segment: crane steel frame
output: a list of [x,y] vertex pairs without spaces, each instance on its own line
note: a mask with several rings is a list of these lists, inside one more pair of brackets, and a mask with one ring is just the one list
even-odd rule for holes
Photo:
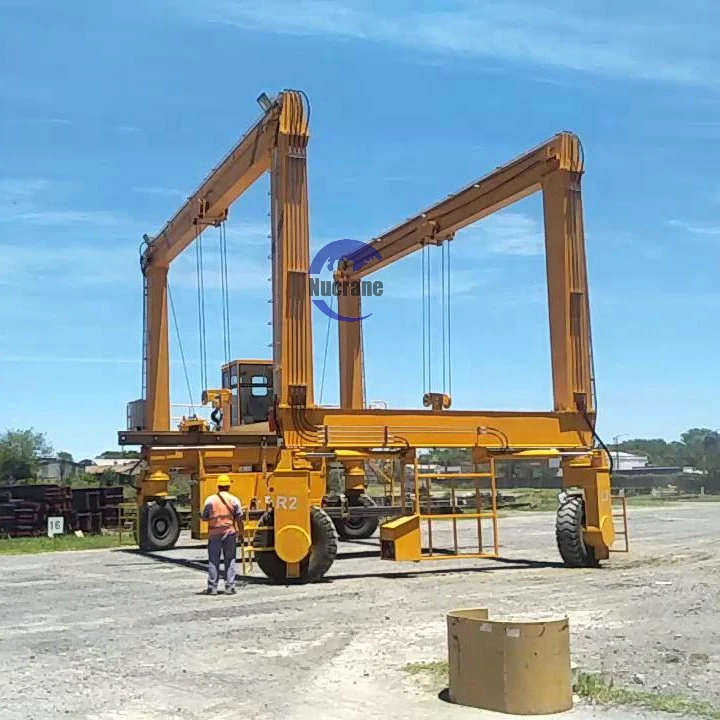
[[[309,104],[303,91],[283,90],[273,101],[264,94],[257,98],[264,111],[260,118],[203,181],[198,188],[155,237],[144,236],[145,246],[140,255],[144,287],[143,329],[143,398],[128,405],[128,426],[135,429],[119,432],[119,444],[140,445],[144,468],[139,484],[137,501],[140,509],[138,535],[141,547],[156,549],[174,544],[179,533],[179,521],[169,493],[170,471],[180,467],[202,480],[209,470],[261,465],[272,468],[275,462],[273,434],[261,427],[247,426],[238,431],[210,435],[205,433],[202,421],[191,423],[181,430],[171,430],[168,289],[169,266],[209,226],[218,226],[227,219],[230,205],[268,171],[271,183],[272,253],[274,266],[283,265],[284,273],[273,272],[273,292],[293,282],[297,267],[307,266],[307,257],[288,257],[285,248],[296,246],[309,247],[309,220],[306,152],[309,139]],[[283,307],[273,304],[274,385],[281,388],[285,376],[283,355],[291,345],[282,338],[285,326]],[[151,541],[147,531],[156,524],[163,527],[163,540]],[[202,394],[223,397],[223,392],[204,389]],[[310,314],[309,299],[304,304],[304,313]],[[301,236],[290,241],[285,238],[291,234]],[[263,455],[261,463],[257,459],[259,449]],[[264,498],[260,486],[253,485]],[[227,436],[219,444],[219,435]],[[207,449],[218,444],[223,447]]]
[[[289,401],[282,397],[275,411],[275,425],[281,427],[285,447],[330,451],[340,449],[451,447],[474,448],[476,458],[522,456],[522,452],[563,456],[563,485],[569,496],[582,495],[582,505],[575,504],[572,511],[582,512],[582,542],[592,548],[592,563],[607,558],[615,538],[608,453],[594,448],[596,415],[588,285],[581,187],[585,156],[578,136],[565,131],[379,237],[347,259],[336,274],[335,282],[355,282],[423,247],[449,241],[457,231],[536,192],[542,191],[543,202],[554,409],[548,412],[533,412],[367,409],[362,406],[363,386],[362,322],[339,322],[340,385],[341,409],[312,406],[309,391],[310,376],[299,374]],[[288,336],[294,339],[299,357],[306,357],[304,344],[311,335],[306,319],[291,317]],[[340,316],[362,317],[362,294],[338,293]],[[292,304],[295,295],[278,295],[275,301]],[[354,271],[354,260],[363,255],[362,270]]]
[[[588,289],[580,181],[585,167],[579,138],[564,132],[372,241],[380,257],[354,272],[352,255],[335,276],[336,282],[357,280],[427,245],[447,242],[460,229],[539,190],[543,196],[554,406],[549,412],[455,411],[438,406],[424,410],[370,409],[363,407],[362,323],[339,322],[341,408],[318,407],[314,399],[311,298],[309,290],[310,244],[306,156],[309,122],[301,93],[286,90],[145,250],[142,267],[147,281],[147,392],[144,429],[119,432],[120,445],[141,445],[148,467],[137,502],[146,504],[167,497],[168,471],[177,465],[190,468],[206,481],[225,471],[259,516],[255,534],[272,547],[257,547],[269,559],[259,565],[272,578],[318,579],[330,568],[336,550],[316,550],[320,538],[332,545],[322,505],[327,459],[343,459],[350,468],[376,455],[408,457],[421,447],[471,447],[475,459],[560,455],[566,494],[558,515],[571,513],[572,542],[583,548],[569,564],[589,565],[606,558],[615,539],[607,453],[594,447],[595,402]],[[170,430],[167,273],[170,262],[197,237],[199,226],[225,220],[229,204],[266,171],[271,171],[274,402],[268,430],[220,431]],[[340,315],[361,316],[361,295],[339,294]]]

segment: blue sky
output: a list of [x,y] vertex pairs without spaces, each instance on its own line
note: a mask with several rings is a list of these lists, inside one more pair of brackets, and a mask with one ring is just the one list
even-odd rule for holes
[[[125,404],[140,393],[141,278],[136,252],[143,232],[154,234],[258,116],[257,94],[289,87],[306,90],[312,106],[310,169],[313,244],[343,237],[368,239],[566,128],[580,134],[588,168],[583,183],[600,430],[609,443],[614,434],[673,438],[689,426],[717,427],[720,386],[715,375],[720,305],[720,185],[715,158],[720,132],[720,9],[715,2],[604,2],[601,10],[563,0],[506,0],[502,2],[326,0],[179,0],[76,2],[0,0],[0,295],[0,391],[6,426],[41,429],[56,447],[85,458],[113,446],[125,422]],[[452,350],[454,408],[550,409],[551,391],[540,199],[538,195],[460,233],[453,249]],[[380,272],[386,293],[368,303],[366,328],[368,398],[397,407],[420,407],[422,394],[420,255]],[[264,357],[270,352],[268,182],[264,180],[232,207],[228,227],[233,356]],[[194,257],[190,250],[172,267],[171,282],[195,399],[200,391]],[[217,230],[205,234],[209,377],[223,360]],[[322,403],[337,402],[336,328],[332,326]],[[317,314],[314,326],[318,396],[328,322]],[[182,366],[174,343],[173,399],[186,403]],[[433,389],[443,389],[439,371]]]

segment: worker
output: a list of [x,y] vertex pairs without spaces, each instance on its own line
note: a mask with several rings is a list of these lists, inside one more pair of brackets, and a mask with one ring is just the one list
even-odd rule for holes
[[238,533],[242,541],[244,528],[241,501],[230,493],[230,478],[224,473],[217,478],[217,492],[206,499],[201,515],[202,519],[208,522],[208,584],[206,592],[209,595],[217,595],[218,591],[219,569],[221,554],[224,560],[225,572],[225,594],[235,594],[235,569]]

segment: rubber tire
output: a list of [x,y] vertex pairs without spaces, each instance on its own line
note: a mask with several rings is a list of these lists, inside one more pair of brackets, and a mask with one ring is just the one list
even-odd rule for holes
[[[344,518],[333,520],[340,540],[350,540],[367,539],[373,536],[379,525],[379,518],[375,517],[351,519],[353,524],[348,524],[349,518]],[[368,495],[363,493],[358,496],[359,505],[367,507],[372,507],[376,506],[375,501]]]
[[[318,581],[325,575],[332,565],[337,555],[337,536],[333,522],[324,510],[318,507],[311,507],[311,548],[307,556],[300,564],[300,578],[290,578],[286,577],[287,565],[274,551],[260,551],[255,554],[255,559],[262,572],[273,582],[288,584],[298,584]],[[263,527],[272,524],[271,514],[267,512],[260,518],[252,544],[256,548],[274,546],[274,529],[263,529]]]
[[179,516],[172,502],[149,501],[144,504],[140,511],[139,545],[142,551],[154,551],[171,549],[177,542],[181,531],[181,525]]
[[583,537],[583,529],[585,518],[584,500],[579,496],[570,496],[558,509],[556,519],[556,540],[559,552],[566,566],[574,568],[581,568],[598,567],[599,563],[595,558],[593,548],[585,544]]

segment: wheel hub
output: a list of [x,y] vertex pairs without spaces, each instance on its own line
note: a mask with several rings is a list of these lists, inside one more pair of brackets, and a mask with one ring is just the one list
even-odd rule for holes
[[155,537],[163,538],[167,533],[169,528],[169,524],[166,518],[156,518],[153,524],[153,529]]

